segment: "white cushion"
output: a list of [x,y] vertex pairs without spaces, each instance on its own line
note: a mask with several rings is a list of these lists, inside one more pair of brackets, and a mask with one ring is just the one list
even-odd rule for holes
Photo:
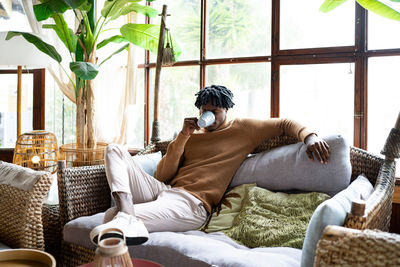
[[[250,249],[235,242],[226,236],[221,232],[216,232],[208,234],[200,231],[176,232],[154,232],[150,233],[149,240],[145,243],[139,246],[129,246],[129,252],[131,257],[148,259],[159,263],[165,266],[188,266],[192,267],[229,266],[242,267],[246,266],[285,267],[299,267],[301,258],[301,250],[287,247],[266,247]],[[63,232],[64,241],[86,247],[95,250],[95,246],[90,242],[89,233],[93,228],[102,223],[104,213],[99,213],[95,215],[80,217],[69,222],[65,226]]]
[[309,159],[306,153],[307,146],[301,142],[295,144],[279,147],[269,151],[256,154],[246,159],[237,170],[230,185],[232,187],[242,184],[255,183],[260,187],[274,191],[297,190],[315,192],[322,192],[332,196],[347,187],[350,181],[351,174],[350,151],[350,147],[341,135],[335,135],[323,138],[330,146],[331,152],[328,164],[322,164],[317,161],[313,161]]
[[140,155],[136,155],[132,157],[133,160],[139,164],[144,171],[150,175],[154,176],[157,166],[162,157],[161,151],[159,151],[157,152],[148,154]]
[[324,230],[327,225],[334,225],[343,226],[347,214],[351,209],[351,202],[360,199],[366,200],[370,196],[373,191],[373,186],[365,176],[361,175],[350,184],[348,188],[340,192],[332,198],[320,204],[314,212],[310,220],[303,245],[302,252],[302,261],[301,266],[304,267],[313,266],[317,245],[317,243],[321,237]]

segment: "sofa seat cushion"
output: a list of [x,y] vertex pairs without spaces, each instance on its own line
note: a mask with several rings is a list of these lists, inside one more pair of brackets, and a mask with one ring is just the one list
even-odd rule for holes
[[[133,246],[129,247],[130,255],[137,258],[143,258],[161,263],[165,266],[189,266],[198,267],[215,265],[220,267],[225,266],[300,266],[301,254],[301,250],[297,249],[284,247],[266,248],[255,248],[251,249],[238,244],[226,236],[221,232],[209,233],[209,234],[199,231],[177,232],[156,232],[150,233],[149,241],[139,246]],[[96,226],[102,223],[104,213],[100,213],[92,216],[86,216],[78,218],[67,223],[64,228],[64,241],[94,249],[96,247],[90,242],[89,235],[90,231]]]

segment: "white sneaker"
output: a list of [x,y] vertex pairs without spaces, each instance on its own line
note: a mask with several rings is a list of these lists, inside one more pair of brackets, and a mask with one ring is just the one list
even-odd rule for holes
[[[118,212],[118,214],[110,221],[108,223],[102,224],[94,228],[90,233],[90,239],[96,246],[98,242],[98,236],[100,232],[106,229],[113,228],[118,228],[124,233],[126,240],[126,245],[138,245],[143,243],[147,241],[149,237],[149,234],[143,222],[135,217],[131,215],[124,212]],[[110,232],[101,236],[102,240],[106,238],[114,237],[118,237],[122,238],[121,234],[117,232]]]

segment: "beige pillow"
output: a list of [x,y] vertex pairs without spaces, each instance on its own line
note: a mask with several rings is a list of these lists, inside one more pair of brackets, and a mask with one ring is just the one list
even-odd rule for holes
[[[37,172],[23,167],[8,163],[0,162],[0,180],[5,177],[0,183],[0,241],[8,246],[15,248],[29,248],[44,249],[44,240],[42,218],[42,205],[51,185],[52,177],[50,173],[46,172]],[[24,178],[32,183],[20,183],[21,177],[26,177]]]
[[247,190],[245,189],[251,188],[257,186],[254,182],[253,184],[244,184],[227,190],[220,202],[218,206],[214,208],[213,212],[204,225],[201,230],[208,233],[213,232],[220,231],[228,229],[233,225],[233,221],[236,216],[240,211],[243,203],[243,199],[245,198]]

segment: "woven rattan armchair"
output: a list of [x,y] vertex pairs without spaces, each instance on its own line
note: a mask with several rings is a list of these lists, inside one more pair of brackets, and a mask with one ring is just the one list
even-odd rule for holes
[[[353,147],[350,148],[352,169],[352,182],[359,174],[364,173],[375,187],[374,192],[366,202],[362,213],[358,208],[356,213],[347,215],[344,227],[335,228],[336,243],[340,243],[341,236],[346,236],[347,228],[364,229],[377,229],[388,232],[390,222],[392,198],[394,189],[395,171],[394,157],[399,155],[400,140],[400,115],[397,123],[399,128],[392,130],[384,150],[385,160],[364,150]],[[104,165],[94,166],[65,168],[65,163],[60,160],[58,171],[59,196],[60,200],[60,218],[62,227],[68,222],[78,217],[91,215],[108,210],[111,202],[110,191],[107,183]],[[76,266],[93,260],[94,251],[80,246],[62,241],[61,254],[61,266]],[[332,240],[333,233],[328,232],[320,241],[317,253],[316,266],[325,266],[333,263],[340,262],[340,266],[345,266],[347,258],[339,259],[342,255],[334,245],[326,245],[325,240]],[[298,142],[298,140],[287,136],[283,136],[266,140],[255,149],[254,153],[269,150],[273,148]],[[150,145],[139,154],[145,154],[160,151],[164,154],[170,141],[162,141]],[[353,264],[354,259],[348,263]],[[398,237],[396,241],[400,244]],[[365,235],[369,235],[368,231]],[[374,235],[370,235],[372,239]]]

